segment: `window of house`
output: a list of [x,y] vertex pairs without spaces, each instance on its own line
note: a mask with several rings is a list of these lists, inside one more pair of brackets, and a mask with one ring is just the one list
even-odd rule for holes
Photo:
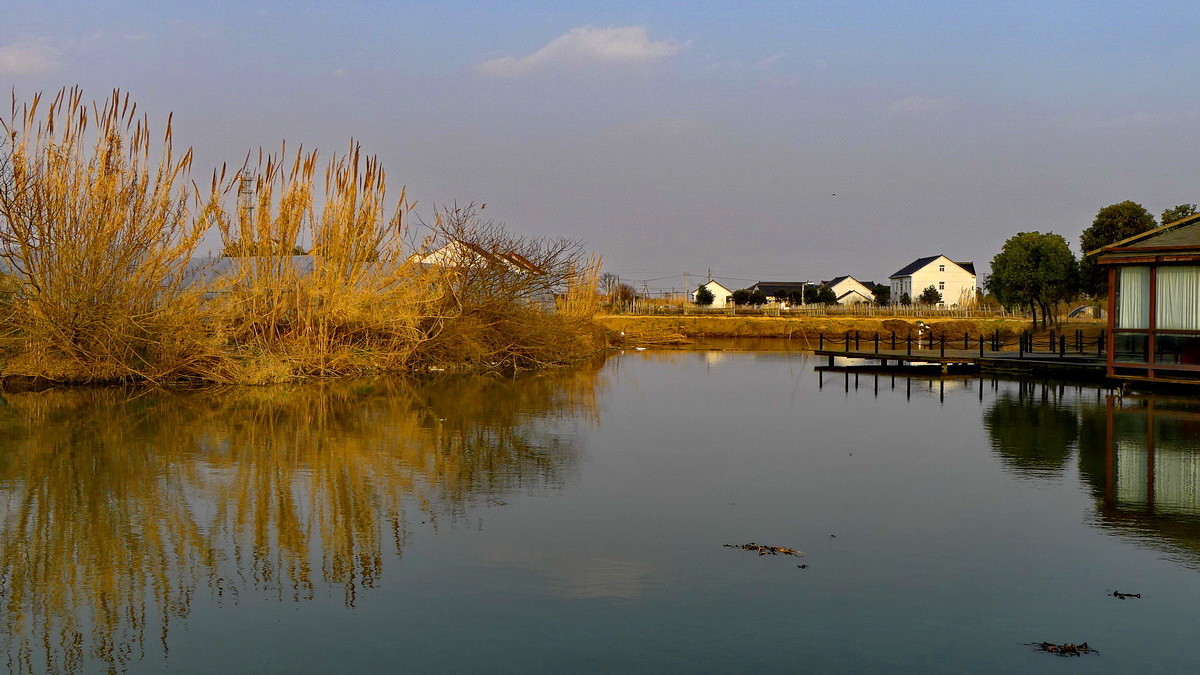
[[946,265],[943,264],[939,265],[939,272],[945,272],[945,266]]
[[943,281],[939,281],[939,290],[945,291],[945,282]]

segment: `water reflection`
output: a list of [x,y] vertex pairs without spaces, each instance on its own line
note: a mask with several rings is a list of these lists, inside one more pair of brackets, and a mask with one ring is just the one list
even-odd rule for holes
[[1103,425],[1103,441],[1081,452],[1080,470],[1098,499],[1098,524],[1164,548],[1189,565],[1200,566],[1200,401],[1149,397],[1124,399],[1111,396],[1104,409],[1091,414],[1093,428]]
[[887,374],[847,371],[824,373],[818,386],[880,397],[880,391],[902,393],[906,399],[937,397],[943,406],[949,394],[975,393],[982,409],[982,422],[992,448],[1004,469],[1017,478],[1064,479],[1075,456],[1081,480],[1096,500],[1096,526],[1169,552],[1175,560],[1200,568],[1200,399],[1108,395],[1100,388],[1064,382]]
[[1064,407],[1056,389],[1027,382],[1019,382],[1015,393],[1010,390],[1003,391],[983,414],[983,423],[989,434],[993,448],[1006,468],[1015,475],[1023,477],[1051,477],[1061,475],[1079,438],[1079,420],[1075,410]]
[[468,378],[425,384],[392,380],[182,393],[105,390],[55,391],[4,396],[0,403],[0,616],[10,671],[73,671],[100,666],[116,671],[144,657],[148,639],[157,638],[165,654],[171,623],[186,617],[197,592],[231,603],[249,592],[279,601],[307,601],[323,586],[337,590],[351,607],[358,593],[379,583],[388,553],[400,553],[409,537],[413,515],[436,524],[456,521],[515,492],[555,487],[573,475],[578,458],[578,425],[596,423],[599,363],[573,373],[515,381]]

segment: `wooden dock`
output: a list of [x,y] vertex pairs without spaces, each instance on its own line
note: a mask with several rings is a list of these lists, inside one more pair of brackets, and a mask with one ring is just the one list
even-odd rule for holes
[[[820,349],[813,353],[828,358],[828,364],[820,367],[825,370],[838,370],[848,368],[857,370],[926,367],[940,368],[941,372],[996,372],[1020,374],[1052,374],[1093,379],[1104,379],[1106,372],[1105,357],[1081,353],[997,351],[986,350],[938,348],[886,349]],[[837,359],[865,361],[869,364],[838,363]]]

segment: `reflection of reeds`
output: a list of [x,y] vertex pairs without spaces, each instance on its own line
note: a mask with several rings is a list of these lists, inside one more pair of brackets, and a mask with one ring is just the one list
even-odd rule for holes
[[515,381],[462,378],[427,384],[385,379],[187,393],[131,393],[120,390],[53,391],[8,396],[0,414],[0,517],[0,614],[13,670],[75,670],[92,661],[117,669],[141,657],[145,631],[160,632],[165,650],[170,619],[187,615],[194,592],[205,587],[217,599],[256,593],[272,600],[303,601],[322,587],[339,588],[350,606],[359,592],[380,582],[388,549],[399,553],[409,533],[405,512],[417,507],[426,519],[463,516],[475,502],[519,490],[557,484],[575,462],[573,437],[556,431],[555,420],[595,419],[596,369]]

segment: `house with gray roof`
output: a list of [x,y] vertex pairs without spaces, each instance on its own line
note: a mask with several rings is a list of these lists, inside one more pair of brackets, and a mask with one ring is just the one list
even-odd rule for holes
[[972,304],[976,301],[977,278],[973,262],[956,262],[944,255],[939,254],[915,260],[889,276],[892,302],[898,302],[906,294],[913,302],[926,288],[933,286],[941,295],[943,304],[950,306],[958,306]]

